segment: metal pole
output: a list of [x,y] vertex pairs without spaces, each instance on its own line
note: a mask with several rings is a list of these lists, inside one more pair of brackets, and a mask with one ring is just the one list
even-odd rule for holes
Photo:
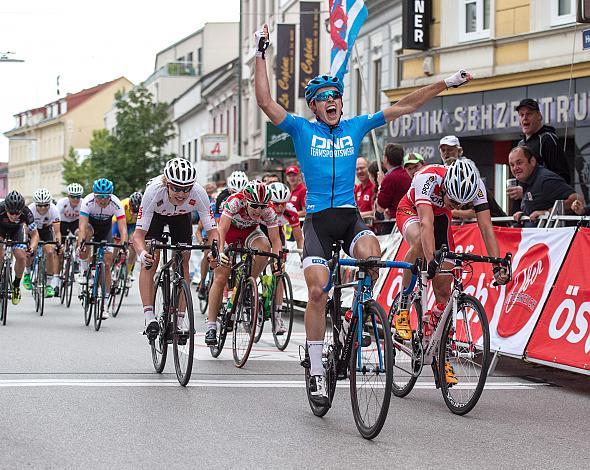
[[240,0],[240,11],[239,34],[239,46],[238,69],[238,79],[237,77],[238,85],[238,134],[237,138],[238,142],[238,146],[237,147],[239,156],[242,156],[242,87],[241,83],[242,71],[243,51],[242,53],[243,45],[243,11],[242,0]]
[[[356,61],[359,66],[359,75],[361,79],[361,83],[364,96],[368,112],[370,112],[370,103],[366,85],[363,74],[362,64],[360,60],[360,54],[359,56],[356,40],[354,46],[355,57]],[[381,162],[379,150],[376,139],[376,136],[374,130],[371,130],[371,138],[375,154],[379,172],[382,172]]]

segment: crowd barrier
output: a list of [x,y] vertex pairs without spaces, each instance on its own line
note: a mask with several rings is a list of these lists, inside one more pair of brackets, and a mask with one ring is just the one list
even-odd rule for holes
[[[485,308],[490,326],[491,349],[500,354],[590,375],[590,264],[585,259],[590,253],[590,229],[582,227],[549,228],[522,228],[494,227],[502,255],[510,251],[513,255],[513,280],[506,286],[494,286],[491,265],[473,263],[471,271],[465,270],[463,275],[465,290],[479,299]],[[400,289],[402,270],[382,270],[375,288],[377,300],[387,311]],[[457,251],[486,254],[486,249],[476,223],[453,227]],[[307,302],[307,291],[298,254],[289,254],[286,268],[292,280],[295,300]],[[398,232],[388,235],[379,236],[384,259],[402,260],[408,248]],[[353,293],[351,289],[343,303],[350,305]],[[434,303],[433,293],[429,289],[428,298],[430,308]],[[349,271],[348,276],[352,277],[353,272]]]

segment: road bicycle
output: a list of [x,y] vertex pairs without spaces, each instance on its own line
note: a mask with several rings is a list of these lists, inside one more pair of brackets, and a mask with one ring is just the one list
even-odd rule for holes
[[63,260],[60,275],[60,281],[61,285],[60,296],[60,303],[65,304],[68,309],[71,304],[73,289],[75,282],[75,273],[77,270],[78,264],[76,261],[76,236],[69,231],[64,243]]
[[[291,281],[288,273],[284,271],[275,275],[264,273],[259,276],[260,294],[260,299],[259,303],[260,311],[258,312],[256,330],[254,341],[256,344],[260,340],[264,327],[265,321],[270,320],[271,322],[272,332],[275,345],[280,351],[284,351],[288,346],[293,328],[294,310],[293,291]],[[282,334],[277,334],[277,330],[276,319],[274,313],[276,310],[276,290],[280,284],[282,287],[282,298],[280,306],[280,312],[286,331]],[[285,255],[295,250],[291,250],[284,248],[281,253]]]
[[[245,365],[251,351],[255,336],[259,309],[259,299],[256,281],[251,275],[252,271],[254,256],[262,256],[276,259],[280,262],[280,255],[251,248],[243,248],[230,244],[225,253],[231,253],[233,260],[231,272],[228,284],[230,292],[228,299],[221,307],[217,319],[218,340],[216,345],[209,347],[212,357],[218,357],[223,349],[228,332],[233,332],[232,345],[234,364],[240,368]],[[236,263],[236,255],[242,255]]]
[[0,244],[4,246],[4,254],[2,260],[2,265],[0,281],[0,299],[1,303],[0,308],[0,319],[4,327],[6,325],[7,317],[7,310],[9,301],[12,299],[13,284],[12,277],[12,264],[13,260],[12,251],[14,246],[22,245],[22,242],[14,242],[10,240],[0,240]]
[[[204,298],[198,297],[199,301],[199,306],[200,312],[203,316],[206,313],[209,301],[209,295],[213,281],[214,274],[214,270],[209,269],[207,274],[205,278],[205,289],[206,295]],[[200,284],[198,284],[196,289],[199,293]]]
[[[466,253],[452,253],[444,246],[434,255],[440,267],[445,259],[455,261],[453,269],[439,269],[439,275],[448,275],[452,277],[452,287],[450,299],[430,336],[425,335],[424,312],[428,311],[427,302],[427,271],[421,271],[416,287],[408,299],[412,321],[417,327],[412,333],[412,338],[406,341],[393,332],[394,375],[392,393],[399,398],[409,394],[413,388],[425,365],[431,365],[433,371],[436,387],[440,388],[446,405],[454,414],[464,415],[474,408],[480,397],[484,387],[491,358],[490,349],[490,336],[487,316],[484,308],[478,299],[463,292],[463,274],[471,271],[470,264],[474,262],[490,263],[503,266],[508,270],[509,280],[511,276],[511,254],[507,253],[503,259]],[[390,308],[389,317],[390,324],[395,327],[395,316],[399,310],[399,294]],[[452,373],[458,381],[456,385],[446,379],[448,371]],[[421,266],[421,261],[417,260],[417,266]]]
[[127,296],[129,291],[128,282],[128,273],[129,273],[126,254],[125,250],[118,250],[118,251],[111,267],[111,281],[109,303],[110,310],[113,317],[117,317],[122,304],[123,298]]
[[81,245],[82,250],[86,246],[90,246],[94,247],[91,262],[85,274],[85,279],[81,286],[81,291],[79,296],[83,306],[85,325],[88,326],[92,317],[95,331],[99,331],[102,323],[104,313],[106,292],[106,265],[104,261],[105,252],[108,247],[119,248],[125,250],[126,246],[105,241],[96,242],[92,241],[83,241]]
[[[371,272],[381,268],[399,268],[412,270],[412,282],[406,292],[411,292],[417,276],[417,267],[406,262],[388,261],[370,258],[363,260],[339,258],[342,242],[335,242],[333,249],[333,256],[328,265],[330,271],[328,284],[324,288],[324,292],[329,292],[333,288],[333,293],[326,305],[326,329],[324,341],[323,360],[326,387],[328,394],[328,403],[320,403],[311,394],[310,358],[306,347],[304,358],[301,363],[305,369],[305,380],[308,399],[312,412],[317,416],[324,416],[331,407],[335,392],[337,381],[348,378],[353,415],[358,430],[365,439],[373,439],[379,434],[386,420],[390,401],[393,378],[393,358],[390,326],[384,310],[373,298]],[[352,308],[344,312],[341,306],[341,289],[355,287]],[[342,283],[341,266],[357,267],[356,279],[351,282]]]
[[[194,322],[193,302],[189,285],[185,279],[183,265],[183,252],[193,250],[211,250],[212,257],[217,258],[217,242],[215,241],[210,245],[185,244],[181,243],[173,244],[168,243],[170,236],[166,231],[162,236],[162,242],[151,241],[149,251],[151,255],[157,250],[162,250],[161,267],[156,275],[154,301],[154,313],[159,324],[159,332],[157,337],[149,340],[153,364],[157,373],[162,373],[165,367],[167,357],[168,345],[172,343],[176,375],[179,382],[182,386],[187,386],[191,376],[194,354],[195,331]],[[168,250],[172,250],[172,257],[168,258]]]
[[42,317],[44,313],[45,296],[47,287],[46,270],[46,263],[44,249],[44,245],[52,245],[56,246],[58,245],[57,241],[39,241],[37,247],[31,268],[31,286],[35,304],[35,310]]

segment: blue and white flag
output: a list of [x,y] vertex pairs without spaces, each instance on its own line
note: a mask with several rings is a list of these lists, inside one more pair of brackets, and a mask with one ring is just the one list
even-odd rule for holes
[[330,75],[338,77],[342,80],[347,70],[348,62],[354,43],[362,25],[368,16],[368,12],[363,0],[330,0],[330,33],[332,42]]

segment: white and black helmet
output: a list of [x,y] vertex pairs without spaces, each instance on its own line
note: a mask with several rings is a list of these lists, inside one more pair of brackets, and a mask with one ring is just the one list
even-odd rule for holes
[[245,172],[241,171],[233,171],[227,180],[227,184],[228,188],[235,192],[240,192],[247,185],[249,181],[248,177]]
[[480,175],[474,163],[470,160],[465,158],[461,158],[449,165],[443,181],[446,192],[449,198],[461,204],[466,204],[474,201],[476,197],[479,187]]
[[78,183],[70,183],[72,184],[68,185],[66,189],[68,196],[73,197],[81,197],[83,194],[84,189],[82,185]]
[[190,161],[177,157],[167,162],[164,171],[165,176],[170,183],[180,186],[190,186],[194,184],[197,177],[196,170]]
[[291,193],[288,187],[284,184],[280,182],[273,182],[268,186],[270,190],[271,194],[271,201],[277,203],[287,203],[290,199]]
[[51,201],[51,195],[49,191],[45,188],[40,188],[35,191],[33,195],[33,199],[35,204],[49,204]]

